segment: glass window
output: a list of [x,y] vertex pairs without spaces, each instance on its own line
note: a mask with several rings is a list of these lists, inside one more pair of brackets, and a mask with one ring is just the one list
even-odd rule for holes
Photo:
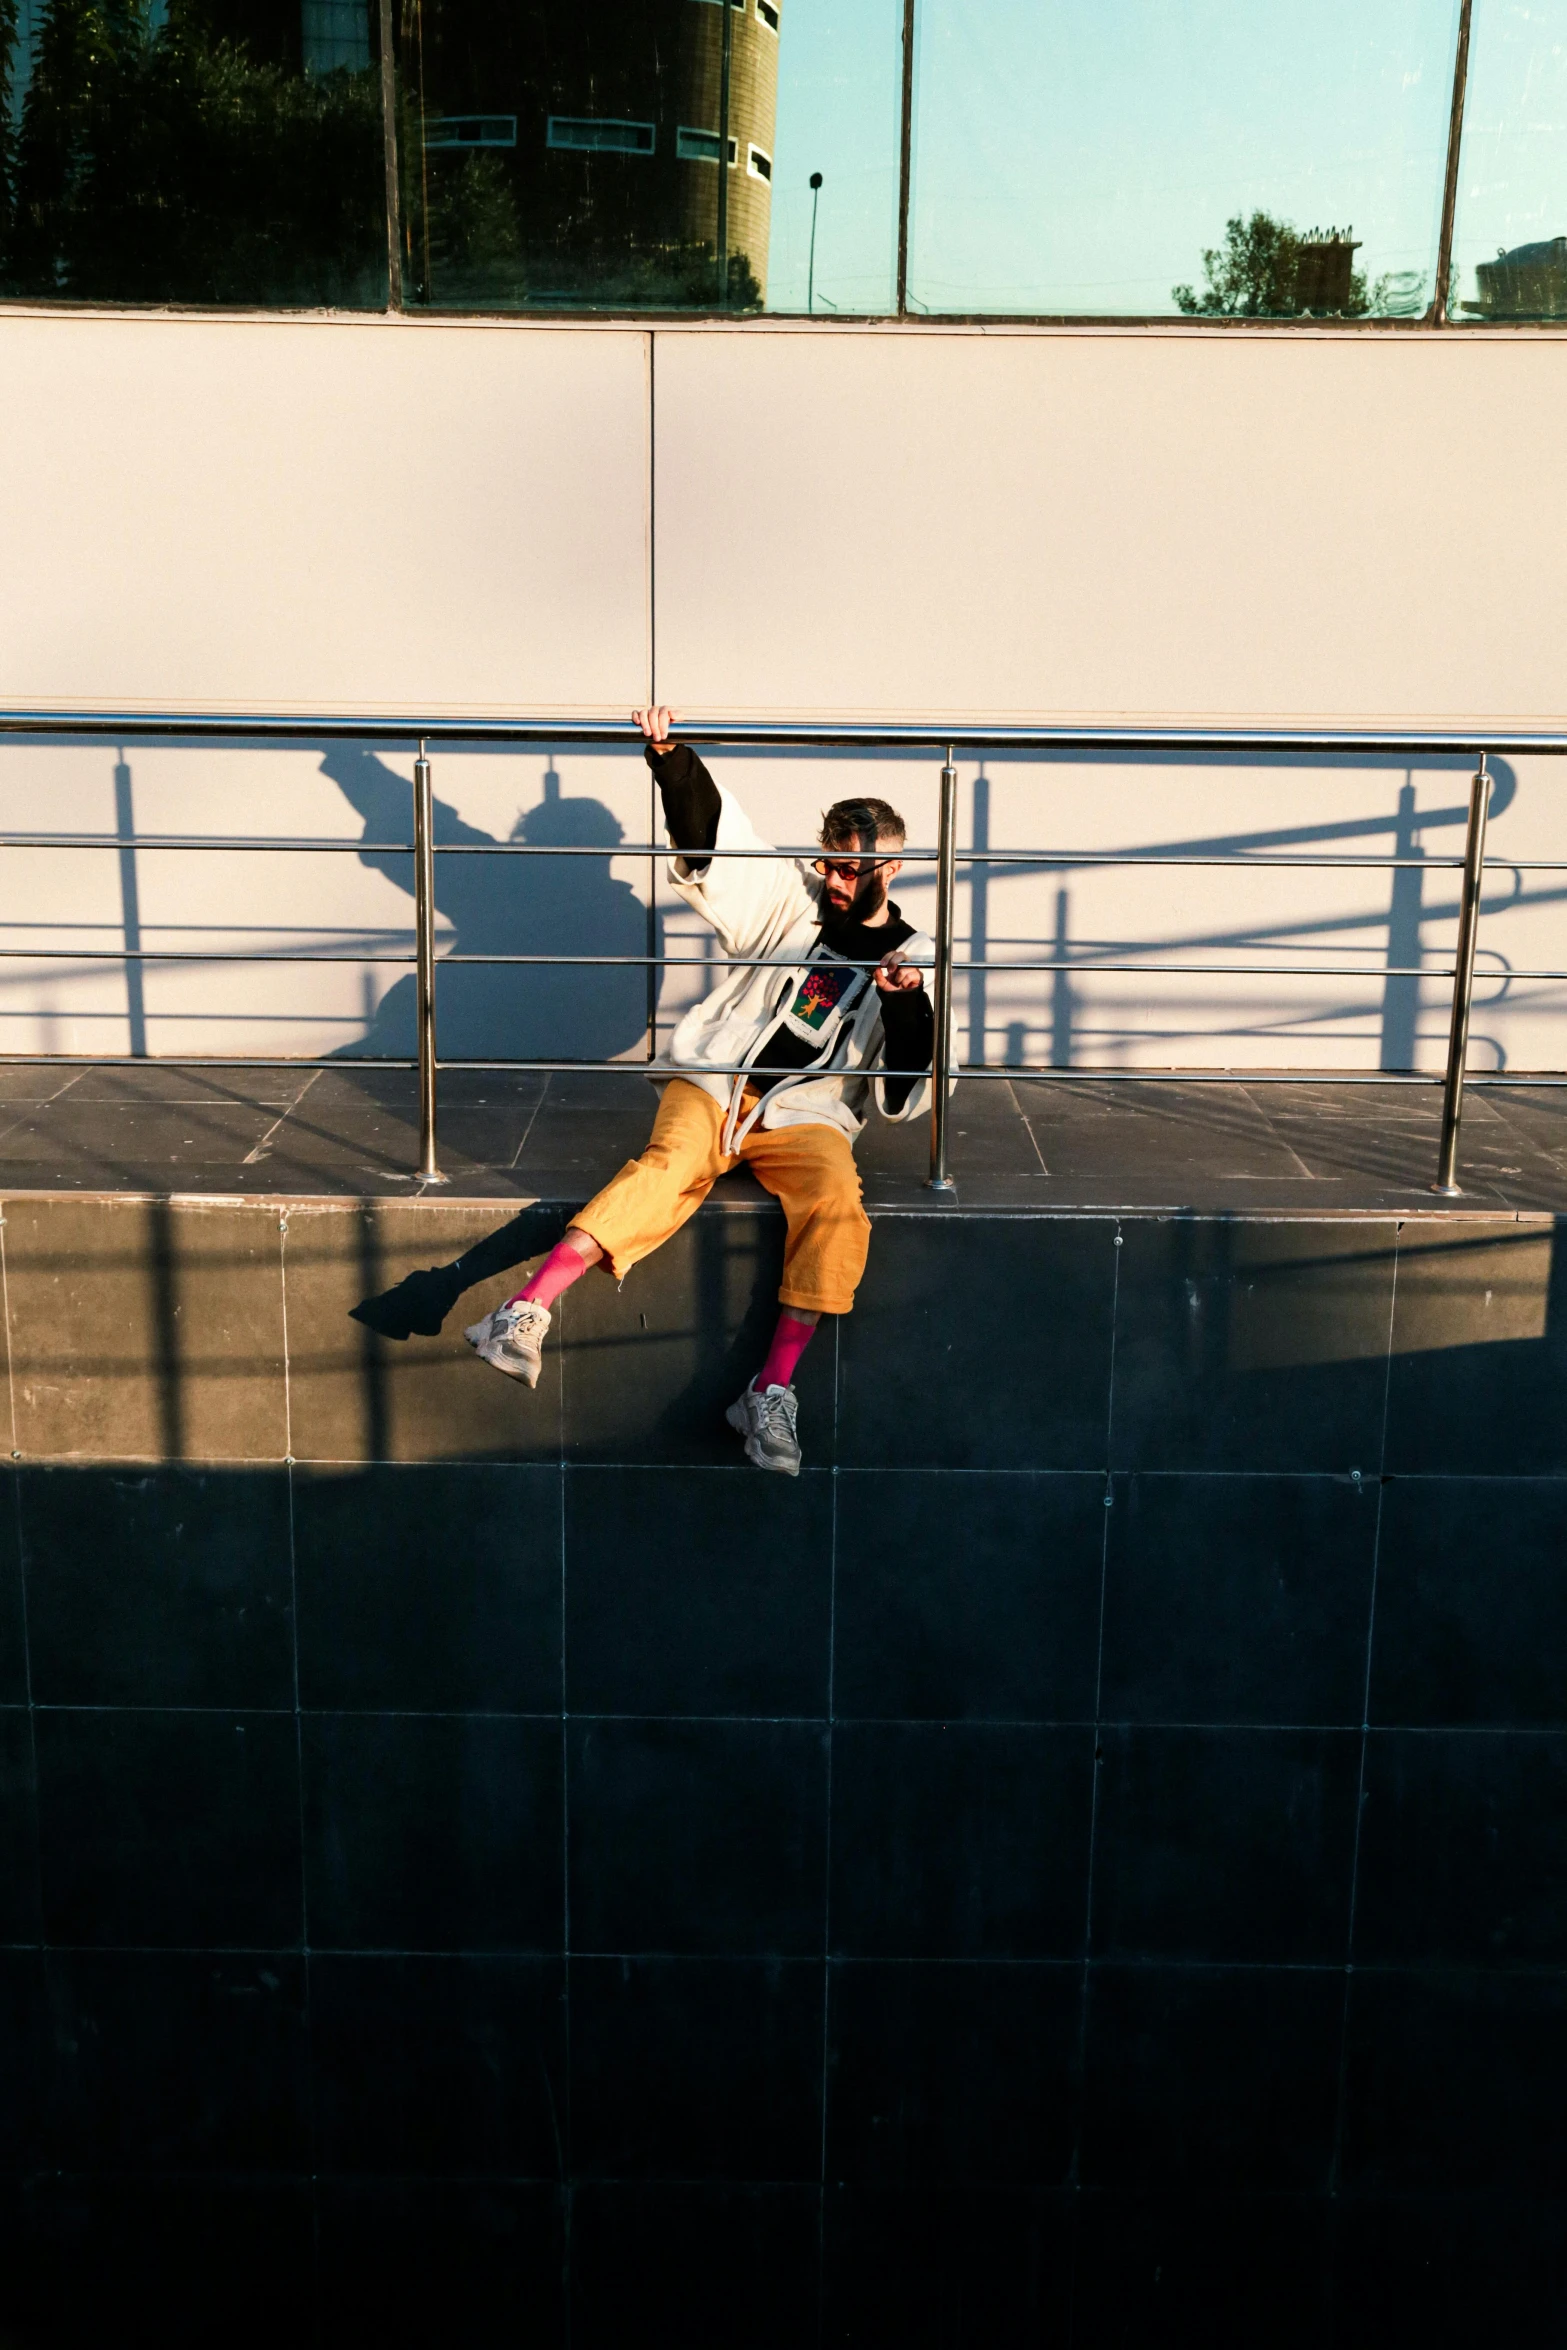
[[1212,0],[922,0],[918,25],[908,293],[911,308],[936,312],[1153,316],[1185,311],[1264,316],[1422,312],[1433,293],[1457,25],[1456,0],[1302,0],[1290,8]]
[[[405,283],[409,301],[441,308],[889,309],[894,301],[902,4],[895,0],[602,0],[593,8],[558,0],[400,0],[401,139]],[[508,140],[452,136],[453,124],[512,124]]]
[[384,307],[387,297],[384,148],[371,0],[128,0],[110,9],[93,0],[29,0],[15,13],[0,0],[1,118],[12,134],[0,147],[0,291],[15,297],[151,303]]
[[1454,287],[1450,313],[1457,321],[1567,319],[1567,0],[1488,0],[1474,10],[1454,238]]

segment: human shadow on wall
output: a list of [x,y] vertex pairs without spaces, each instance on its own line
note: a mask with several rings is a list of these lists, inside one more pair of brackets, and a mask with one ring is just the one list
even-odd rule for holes
[[[608,856],[496,856],[461,854],[435,858],[435,903],[455,934],[443,947],[436,982],[437,1042],[441,1059],[607,1060],[633,1048],[646,1032],[648,999],[645,966],[610,967],[451,964],[448,955],[549,955],[644,956],[648,951],[646,908],[626,882],[612,878]],[[367,842],[410,837],[410,785],[371,753],[347,744],[328,748],[320,765],[362,819]],[[545,774],[543,802],[519,816],[509,841],[537,848],[616,848],[625,834],[609,807],[590,797],[564,797],[553,765]],[[360,1037],[339,1048],[334,1059],[414,1058],[416,1051],[415,980],[411,971],[388,989]],[[436,849],[501,846],[437,796],[433,804]],[[413,857],[365,850],[360,861],[412,895]],[[650,951],[661,953],[661,922]]]

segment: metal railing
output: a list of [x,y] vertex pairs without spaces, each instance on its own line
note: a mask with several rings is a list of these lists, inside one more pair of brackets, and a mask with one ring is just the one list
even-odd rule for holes
[[[1093,960],[1093,971],[1130,974],[1452,979],[1448,1054],[1441,1080],[1403,1072],[1335,1072],[1333,1082],[1442,1083],[1444,1103],[1434,1193],[1459,1198],[1457,1166],[1492,783],[1488,757],[1567,753],[1567,733],[1472,734],[1448,731],[1150,729],[884,726],[695,722],[679,726],[684,742],[735,747],[942,751],[937,847],[902,851],[903,861],[935,866],[934,1019],[929,1188],[940,1198],[957,1196],[947,1157],[950,1078],[1111,1077],[1147,1082],[1234,1080],[1233,1070],[1064,1067],[958,1062],[951,1046],[954,973],[1083,972],[1081,960],[962,961],[953,954],[957,866],[1101,867],[1461,871],[1458,938],[1453,966]],[[415,746],[411,841],[383,842],[338,837],[90,834],[42,831],[0,834],[0,847],[409,855],[414,868],[414,955],[368,951],[286,954],[266,950],[4,947],[0,958],[165,962],[398,964],[415,972],[416,1057],[377,1056],[366,1065],[418,1068],[419,1177],[438,1185],[438,1079],[441,1068],[645,1072],[656,1056],[656,973],[662,969],[795,968],[792,958],[670,956],[654,953],[652,891],[646,954],[436,954],[435,858],[456,855],[649,859],[651,869],[672,852],[659,842],[598,846],[436,842],[430,745],[637,745],[622,723],[442,719],[416,728],[398,720],[0,710],[0,737],[213,740]],[[1463,858],[1288,854],[1233,855],[958,848],[956,753],[980,753],[1278,756],[1475,757]],[[648,1059],[440,1059],[437,1048],[437,961],[450,965],[645,968],[648,974]],[[249,1067],[329,1065],[300,1055],[186,1056],[190,1065]],[[809,846],[724,852],[748,859],[793,861],[817,853]],[[1510,871],[1567,872],[1567,860],[1507,860]],[[1509,977],[1564,982],[1567,970],[1518,969]],[[0,1058],[98,1062],[102,1055],[41,1054]],[[744,1068],[703,1066],[709,1075],[742,1075]]]

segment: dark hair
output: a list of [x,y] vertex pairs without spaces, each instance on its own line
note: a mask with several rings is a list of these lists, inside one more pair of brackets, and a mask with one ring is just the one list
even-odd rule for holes
[[893,840],[901,845],[906,838],[906,827],[902,816],[886,801],[871,796],[840,801],[829,808],[823,816],[819,838],[823,847],[832,850],[866,850],[866,836],[870,835],[876,844]]

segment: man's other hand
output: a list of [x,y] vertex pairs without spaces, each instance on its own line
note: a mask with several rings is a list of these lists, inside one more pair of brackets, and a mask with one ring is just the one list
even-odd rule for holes
[[667,706],[634,710],[632,714],[633,721],[640,729],[647,742],[658,751],[670,746],[672,728],[675,722],[674,714]]
[[875,984],[882,993],[888,995],[919,988],[923,983],[923,973],[920,966],[907,962],[900,950],[890,950],[874,971]]

